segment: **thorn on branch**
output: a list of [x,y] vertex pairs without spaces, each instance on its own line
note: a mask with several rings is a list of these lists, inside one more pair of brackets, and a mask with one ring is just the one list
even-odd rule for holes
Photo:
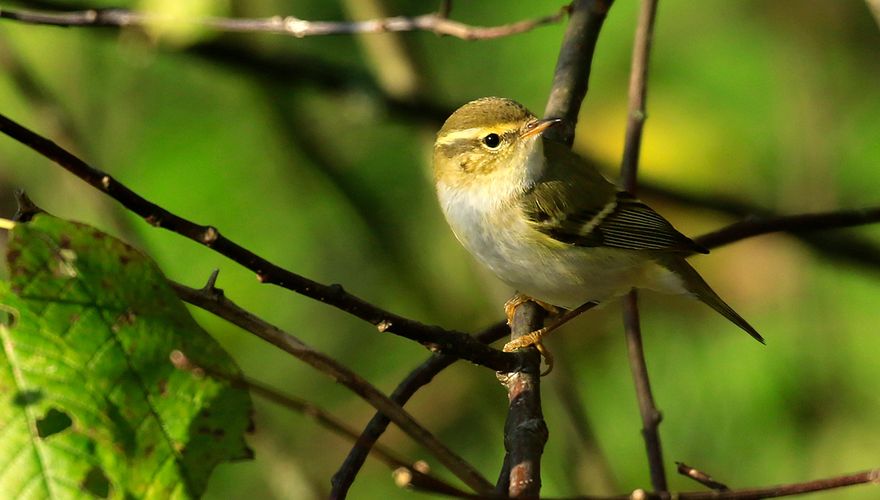
[[44,213],[29,197],[23,189],[16,189],[14,192],[14,196],[18,205],[16,213],[13,217],[13,221],[18,222],[28,222],[35,216],[40,213]]
[[214,269],[211,273],[206,283],[200,291],[206,294],[215,298],[223,297],[223,293],[222,289],[216,288],[216,282],[218,278],[219,274],[219,269]]

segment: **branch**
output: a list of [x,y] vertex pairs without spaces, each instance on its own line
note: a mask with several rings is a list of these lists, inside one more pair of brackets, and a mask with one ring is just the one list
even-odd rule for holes
[[351,390],[375,408],[385,414],[407,434],[425,447],[454,474],[476,491],[483,494],[490,492],[492,487],[474,468],[449,449],[402,408],[382,393],[366,380],[328,356],[313,349],[290,334],[246,311],[225,297],[221,290],[214,288],[212,279],[201,291],[183,285],[171,282],[172,287],[181,299],[225,319],[301,360]]
[[681,493],[676,496],[682,500],[709,500],[714,499],[723,500],[746,500],[782,497],[829,490],[849,486],[868,483],[880,484],[880,468],[824,479],[759,488],[746,489],[717,492],[703,492]]
[[724,491],[677,492],[673,493],[664,492],[660,493],[641,490],[636,490],[627,495],[605,496],[580,496],[564,497],[568,500],[666,500],[674,499],[679,500],[754,500],[798,495],[869,483],[880,484],[880,468],[823,479],[797,483],[793,483],[766,487]]
[[[628,357],[634,381],[642,424],[642,433],[646,448],[652,486],[655,491],[662,492],[668,490],[658,429],[662,416],[656,406],[651,389],[640,328],[637,291],[632,289],[623,301],[623,318]],[[623,156],[621,166],[621,182],[624,189],[635,195],[637,185],[637,173],[643,128],[646,117],[646,106],[648,63],[658,0],[642,0],[634,42],[629,88],[629,109]]]
[[[388,417],[381,412],[377,412],[369,422],[355,443],[345,460],[331,480],[332,486],[330,498],[344,498],[365,460],[371,448],[385,431],[390,421]],[[402,406],[414,395],[417,390],[431,382],[435,376],[458,360],[455,356],[443,353],[435,353],[410,373],[395,389],[390,396],[393,401]],[[500,322],[491,326],[475,336],[478,341],[488,344],[500,339],[509,331],[505,322]]]
[[587,92],[592,60],[598,37],[608,11],[615,0],[578,0],[572,3],[570,19],[562,44],[555,69],[551,92],[544,113],[545,118],[563,118],[563,123],[548,130],[544,135],[550,138],[571,145],[574,139],[575,128],[581,104]]
[[569,9],[563,6],[556,13],[538,18],[498,26],[486,27],[470,25],[448,19],[443,13],[432,13],[416,16],[400,16],[348,22],[310,21],[291,16],[275,16],[267,18],[232,18],[210,17],[198,19],[184,19],[173,16],[120,9],[94,9],[66,12],[39,11],[0,9],[0,18],[31,24],[65,27],[141,27],[168,24],[186,24],[200,26],[223,32],[267,33],[301,38],[309,36],[366,34],[397,32],[426,31],[442,36],[450,36],[466,40],[484,40],[510,36],[530,31],[538,27],[558,23]]
[[[785,229],[781,229],[824,256],[843,262],[880,269],[880,247],[869,239],[858,235],[841,233],[830,235],[813,232],[803,232],[793,233]],[[689,207],[694,207],[711,210],[737,218],[757,219],[761,220],[778,218],[780,215],[764,208],[742,201],[713,194],[699,194],[673,190],[641,181],[639,188],[641,196],[651,196]]]
[[[317,405],[299,398],[286,395],[275,389],[245,376],[229,374],[195,364],[180,350],[171,352],[171,361],[177,369],[190,372],[195,376],[208,376],[215,379],[222,380],[232,385],[249,391],[285,408],[298,413],[336,434],[350,441],[356,441],[359,435],[344,422]],[[371,451],[371,455],[389,467],[393,472],[396,481],[400,487],[411,487],[416,490],[459,497],[467,497],[467,493],[425,472],[427,465],[423,462],[409,463],[395,454],[392,450],[377,444]],[[405,477],[405,482],[398,480]],[[215,271],[212,280],[217,276]]]
[[797,235],[809,232],[832,229],[851,227],[880,222],[880,207],[870,207],[865,209],[846,210],[812,214],[804,214],[783,216],[752,218],[737,222],[713,232],[700,236],[694,240],[700,244],[711,248],[759,235],[775,232],[783,231]]
[[0,131],[27,146],[56,163],[94,187],[107,194],[129,210],[144,218],[150,224],[172,231],[201,244],[255,272],[262,283],[271,283],[335,307],[374,325],[382,332],[388,332],[419,342],[433,350],[450,353],[460,358],[497,370],[511,371],[519,365],[518,357],[486,346],[467,334],[420,323],[384,310],[352,294],[345,292],[341,285],[326,285],[309,279],[277,266],[224,236],[214,227],[200,225],[174,214],[142,197],[104,172],[93,167],[58,145],[0,114]]
[[[549,434],[548,429],[543,417],[540,395],[540,371],[541,357],[536,348],[531,347],[523,351],[518,351],[524,358],[521,369],[515,372],[498,374],[499,381],[507,388],[509,405],[504,429],[505,466],[496,486],[496,492],[508,495],[513,498],[537,498],[540,492],[541,484],[540,466],[542,453]],[[547,312],[532,303],[532,307],[518,307],[515,311],[511,328],[511,340],[541,328]]]
[[[508,390],[509,408],[505,429],[505,456],[497,487],[498,493],[505,493],[513,497],[537,497],[541,487],[540,460],[548,435],[546,424],[543,419],[540,400],[540,359],[534,347],[525,350],[523,367],[515,372],[508,371],[499,377]],[[563,124],[549,130],[550,138],[571,145],[580,106],[587,90],[587,83],[593,55],[599,32],[613,0],[577,0],[571,4],[571,16],[560,49],[549,99],[545,111],[545,117],[563,118]],[[545,313],[534,302],[527,302],[515,310],[510,338],[515,339],[542,327]]]

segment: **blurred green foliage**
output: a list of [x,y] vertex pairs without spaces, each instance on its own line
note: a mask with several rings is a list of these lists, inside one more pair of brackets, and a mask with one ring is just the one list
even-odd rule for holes
[[[102,29],[64,29],[3,22],[0,34],[0,103],[3,113],[55,139],[157,203],[198,222],[209,223],[261,255],[315,280],[338,283],[370,301],[419,320],[473,331],[499,319],[507,291],[459,248],[436,206],[429,177],[429,149],[439,121],[385,105],[376,75],[384,69],[369,58],[364,38],[342,36],[299,39],[259,34],[221,35],[201,30],[189,38]],[[643,294],[643,331],[655,395],[665,417],[660,430],[673,489],[699,489],[673,473],[675,459],[697,466],[735,487],[812,479],[878,466],[880,398],[876,390],[880,337],[876,333],[877,270],[839,265],[778,234],[736,244],[694,261],[711,284],[769,340],[763,348],[706,308],[687,299]],[[730,196],[787,213],[876,205],[880,174],[880,30],[863,2],[662,1],[656,29],[641,177],[686,191]],[[220,285],[233,300],[339,359],[387,391],[426,355],[424,348],[377,331],[327,306],[257,283],[254,276],[204,248],[145,224],[68,174],[13,141],[0,140],[0,205],[6,218],[13,212],[12,189],[23,186],[41,207],[66,218],[82,220],[120,236],[150,253],[171,278],[196,286],[220,267]],[[545,410],[551,432],[544,463],[544,494],[603,493],[589,478],[596,464],[577,441],[554,384],[574,384],[612,470],[615,492],[649,485],[617,303],[588,314],[548,340],[572,377],[553,374],[545,380]],[[450,109],[484,94],[513,97],[540,113],[545,104],[564,24],[508,38],[474,43],[420,32],[400,36],[424,85],[415,96]],[[220,466],[209,484],[209,498],[320,498],[350,445],[303,418],[256,399],[255,461]],[[418,394],[406,408],[492,479],[501,463],[506,398],[491,372],[459,363]],[[575,148],[613,167],[620,160],[636,2],[617,1],[601,34]],[[326,378],[246,334],[197,310],[194,316],[234,355],[246,374],[324,406],[360,428],[372,414],[368,406]],[[551,13],[556,3],[486,1],[454,3],[452,18],[479,25],[494,25]],[[227,14],[237,16],[295,15],[307,19],[347,19],[343,2],[253,0],[229,2]],[[728,224],[730,219],[703,209],[649,200],[688,235]],[[401,497],[382,465],[369,461],[352,489],[353,498]],[[298,69],[282,74],[219,61],[205,49],[220,43]],[[414,458],[426,458],[440,475],[446,472],[393,428],[382,441]],[[435,5],[415,0],[387,1],[388,14],[421,14]],[[865,487],[829,494],[832,498],[875,498],[877,490]],[[857,230],[880,244],[876,227]]]

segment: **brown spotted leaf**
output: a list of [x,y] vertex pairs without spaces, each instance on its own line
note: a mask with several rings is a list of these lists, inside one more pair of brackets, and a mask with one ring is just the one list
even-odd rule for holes
[[7,255],[10,282],[0,284],[0,339],[3,349],[0,359],[0,498],[193,498],[202,494],[211,471],[219,462],[250,457],[243,436],[249,425],[251,406],[249,394],[224,382],[176,369],[168,359],[173,350],[183,351],[193,363],[232,375],[239,374],[237,366],[212,338],[196,324],[153,261],[131,247],[91,227],[40,214],[30,222],[17,224],[11,233]]

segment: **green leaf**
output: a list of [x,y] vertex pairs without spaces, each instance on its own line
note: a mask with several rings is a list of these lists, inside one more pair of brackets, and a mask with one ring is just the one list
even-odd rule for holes
[[0,498],[187,498],[200,496],[213,468],[222,461],[251,457],[243,436],[250,424],[251,401],[247,392],[215,379],[176,369],[168,358],[173,351],[181,350],[193,364],[236,377],[239,368],[214,340],[196,324],[152,260],[126,244],[92,228],[40,214],[31,222],[17,224],[11,232],[7,255],[10,283],[0,283],[0,310],[6,318],[0,324]]

